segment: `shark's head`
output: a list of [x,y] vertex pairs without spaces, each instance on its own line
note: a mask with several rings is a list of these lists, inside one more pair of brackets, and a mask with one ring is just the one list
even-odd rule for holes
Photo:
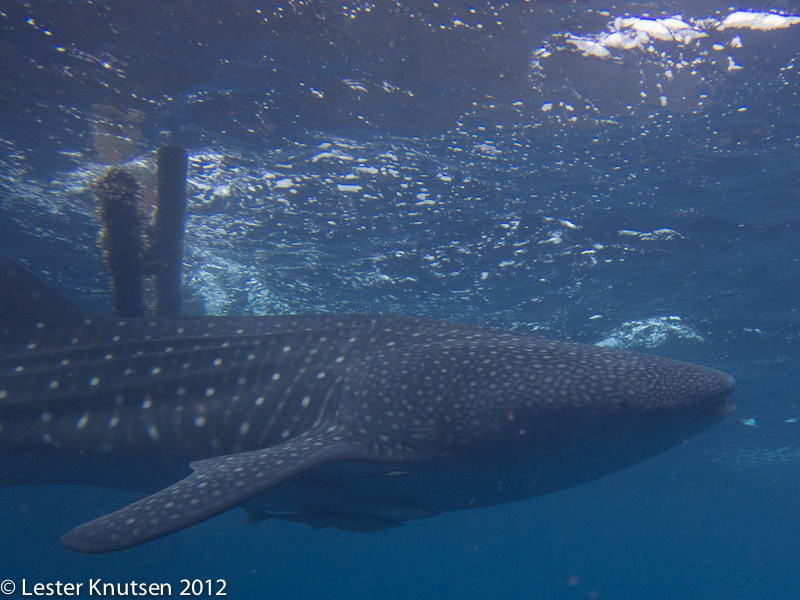
[[[566,446],[584,448],[611,443],[648,449],[642,459],[675,445],[709,427],[736,410],[727,400],[734,388],[734,379],[714,369],[651,355],[578,344],[500,331],[474,328],[467,332],[443,329],[419,337],[416,342],[386,346],[370,353],[350,370],[344,392],[357,395],[352,418],[357,431],[379,430],[386,453],[412,451],[422,443],[433,444],[444,454],[457,447],[481,448],[511,440],[559,452]],[[660,438],[659,444],[651,444],[654,436]]]

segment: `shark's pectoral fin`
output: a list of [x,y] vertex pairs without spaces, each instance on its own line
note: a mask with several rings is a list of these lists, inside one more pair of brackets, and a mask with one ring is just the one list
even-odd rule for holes
[[84,553],[102,553],[126,549],[165,536],[227,511],[306,470],[326,462],[366,458],[361,445],[331,428],[322,432],[300,436],[280,445],[260,450],[198,461],[191,464],[194,473],[169,487],[113,513],[83,524],[62,536],[62,543],[73,551]]

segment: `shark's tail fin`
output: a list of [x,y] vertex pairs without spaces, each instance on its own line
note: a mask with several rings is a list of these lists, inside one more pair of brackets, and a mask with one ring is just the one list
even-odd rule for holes
[[36,277],[19,264],[0,253],[0,355],[15,353],[26,348],[41,348],[50,346],[70,332],[75,331],[97,316],[83,308]]

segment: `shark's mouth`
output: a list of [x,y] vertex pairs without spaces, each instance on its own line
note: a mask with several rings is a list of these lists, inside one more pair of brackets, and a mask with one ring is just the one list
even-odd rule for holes
[[708,419],[718,421],[723,419],[733,413],[737,409],[736,405],[730,402],[724,400],[722,401],[708,406],[692,419],[691,423],[697,423]]

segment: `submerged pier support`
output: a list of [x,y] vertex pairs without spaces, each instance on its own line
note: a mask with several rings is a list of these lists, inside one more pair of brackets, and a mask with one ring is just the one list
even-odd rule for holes
[[94,184],[94,192],[98,202],[98,210],[103,226],[100,236],[100,244],[104,250],[106,260],[112,279],[112,293],[115,315],[122,317],[144,317],[144,303],[142,269],[143,235],[139,205],[139,186],[134,177],[122,169],[115,168],[110,170]]
[[152,244],[149,254],[153,262],[157,295],[156,314],[160,316],[179,315],[181,308],[181,283],[182,253],[186,206],[186,181],[188,162],[186,151],[182,148],[173,146],[162,146],[157,152],[157,206]]
[[181,287],[182,253],[186,206],[186,181],[188,162],[186,151],[181,147],[163,146],[157,151],[157,197],[154,221],[150,222],[140,206],[139,185],[131,174],[120,168],[112,168],[95,183],[94,189],[98,202],[98,211],[103,224],[100,239],[112,279],[112,288],[115,315],[122,317],[144,317],[145,311],[143,275],[154,275],[156,292],[156,316],[171,316],[179,314],[181,309]]

